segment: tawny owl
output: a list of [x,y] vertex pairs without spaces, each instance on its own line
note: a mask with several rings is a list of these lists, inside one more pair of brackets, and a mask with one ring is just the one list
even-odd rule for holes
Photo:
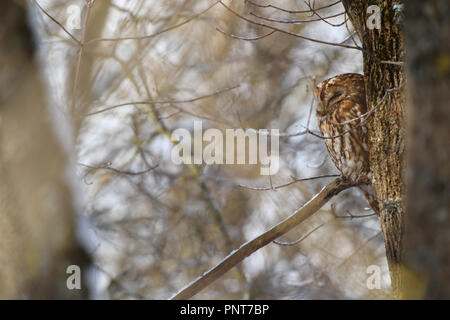
[[370,183],[369,158],[367,143],[367,128],[360,117],[366,113],[367,109],[365,99],[365,92],[363,76],[359,74],[351,73],[339,75],[324,81],[318,84],[315,90],[315,94],[318,100],[317,109],[317,115],[319,122],[320,131],[324,137],[331,137],[324,140],[330,156],[335,165],[340,172],[342,177],[355,184],[366,184]]

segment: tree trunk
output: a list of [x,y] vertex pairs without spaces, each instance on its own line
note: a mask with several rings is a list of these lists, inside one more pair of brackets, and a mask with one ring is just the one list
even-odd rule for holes
[[450,174],[450,110],[449,106],[450,96],[450,31],[448,23],[449,11],[448,0],[425,1],[413,0],[407,3],[405,10],[405,33],[407,49],[408,83],[408,113],[410,117],[408,172],[408,188],[405,245],[405,285],[403,290],[405,298],[422,299],[450,299],[450,192],[449,188]]
[[[381,227],[383,232],[387,258],[391,276],[392,288],[396,297],[400,297],[399,289],[402,282],[400,268],[403,258],[404,208],[403,198],[404,190],[403,171],[404,167],[405,133],[404,101],[400,90],[390,91],[388,90],[402,87],[404,78],[401,62],[404,57],[403,38],[401,26],[402,13],[399,1],[357,1],[343,0],[344,5],[361,40],[363,51],[367,106],[369,110],[376,109],[368,120],[369,136],[370,164],[373,184],[379,201]],[[369,7],[374,5],[379,8],[380,28],[369,28],[368,25],[376,15]]]
[[26,298],[31,299],[57,299],[88,298],[88,289],[82,283],[81,290],[70,290],[67,286],[67,266],[77,265],[84,271],[89,259],[75,238],[75,212],[72,202],[71,191],[65,178],[66,168],[66,156],[54,132],[46,103],[45,87],[41,80],[40,70],[33,58],[32,37],[31,32],[27,25],[25,4],[18,5],[16,1],[1,1],[0,6],[0,26],[3,31],[0,35],[0,122],[0,299]]

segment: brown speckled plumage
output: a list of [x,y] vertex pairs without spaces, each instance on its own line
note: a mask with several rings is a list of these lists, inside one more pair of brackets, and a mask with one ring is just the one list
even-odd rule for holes
[[360,122],[364,120],[359,117],[367,111],[365,100],[364,80],[362,75],[353,73],[342,74],[324,81],[318,84],[315,90],[315,94],[318,100],[317,113],[320,130],[323,136],[328,137],[339,136],[334,138],[324,139],[329,154],[332,160],[343,177],[357,184],[370,183],[369,158],[367,143],[367,129],[365,125]]

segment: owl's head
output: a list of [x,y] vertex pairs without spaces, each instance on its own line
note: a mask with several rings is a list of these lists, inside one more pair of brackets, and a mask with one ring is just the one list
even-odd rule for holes
[[339,105],[339,103],[346,99],[349,99],[352,95],[353,88],[357,87],[361,87],[361,81],[363,85],[363,76],[359,74],[351,73],[343,74],[330,78],[319,83],[316,87],[314,92],[318,102],[316,111],[318,116],[322,117],[326,115]]

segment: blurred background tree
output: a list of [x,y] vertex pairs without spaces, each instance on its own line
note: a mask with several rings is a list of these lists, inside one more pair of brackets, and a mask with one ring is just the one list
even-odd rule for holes
[[0,5],[0,25],[1,29],[0,56],[0,209],[0,298],[47,299],[62,299],[85,298],[89,296],[86,284],[82,283],[82,290],[68,290],[66,285],[68,265],[76,265],[86,269],[89,262],[89,258],[76,240],[76,212],[73,200],[73,194],[69,181],[65,178],[67,169],[67,157],[53,128],[42,79],[39,66],[34,60],[35,48],[32,33],[27,22],[27,11],[24,3],[12,1],[2,1]]
[[406,7],[405,35],[408,53],[409,103],[409,132],[408,193],[406,224],[405,255],[406,255],[405,268],[406,280],[403,294],[405,298],[424,299],[450,299],[450,220],[449,213],[450,203],[449,192],[450,170],[449,165],[450,145],[447,138],[450,134],[450,110],[447,105],[450,98],[450,45],[447,40],[450,36],[450,26],[448,16],[449,6],[446,1],[432,1],[428,2],[410,1]]

